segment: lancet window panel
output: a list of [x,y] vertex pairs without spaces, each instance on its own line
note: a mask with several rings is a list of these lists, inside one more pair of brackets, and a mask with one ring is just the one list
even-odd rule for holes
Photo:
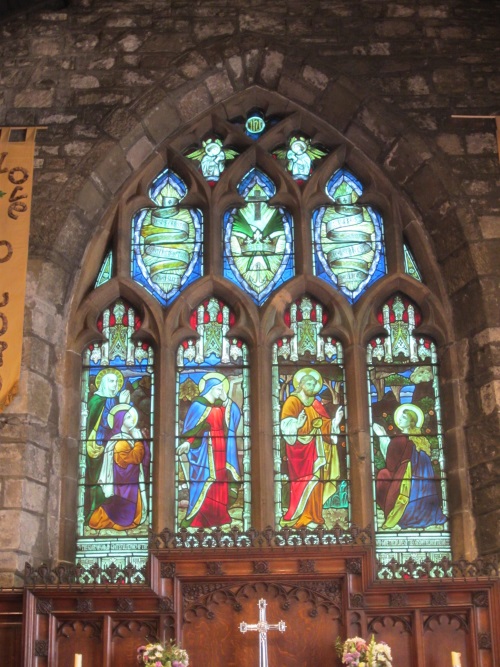
[[450,555],[450,542],[443,447],[442,419],[439,392],[439,370],[435,343],[430,337],[416,333],[421,321],[421,312],[404,294],[396,294],[384,304],[377,316],[386,333],[371,340],[367,349],[368,387],[371,423],[375,529],[377,538],[377,551],[382,561],[394,557],[406,560],[410,555],[417,559],[427,554],[439,559],[444,555]]
[[230,336],[230,329],[234,322],[234,313],[220,300],[212,298],[205,301],[192,313],[190,323],[197,336],[186,340],[179,346],[177,356],[176,406],[176,527],[194,531],[200,528],[229,530],[235,528],[246,531],[251,524],[250,395],[248,349],[240,339]]
[[346,426],[345,386],[342,345],[335,338],[320,334],[328,316],[321,304],[308,296],[304,296],[290,306],[285,315],[285,322],[293,332],[291,336],[279,339],[273,347],[272,399],[273,409],[275,496],[276,527],[304,528],[312,531],[320,525],[329,530],[337,524],[345,528],[349,525],[349,465]]
[[143,563],[151,517],[153,453],[154,356],[151,346],[136,337],[141,328],[141,321],[134,309],[124,299],[119,299],[102,312],[96,324],[104,340],[93,342],[84,350],[81,389],[80,443],[77,522],[78,526],[77,557],[83,564],[92,565],[97,561],[103,566],[131,561],[140,567]]

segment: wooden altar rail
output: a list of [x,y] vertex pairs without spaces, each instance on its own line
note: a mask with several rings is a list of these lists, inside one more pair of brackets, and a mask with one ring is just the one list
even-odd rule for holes
[[[1,665],[31,667],[72,667],[75,653],[83,654],[83,667],[124,667],[136,665],[136,648],[142,644],[176,637],[189,652],[192,667],[252,667],[258,663],[258,641],[238,631],[240,621],[254,622],[258,617],[257,600],[263,596],[267,601],[269,622],[286,621],[287,631],[269,637],[270,666],[333,667],[341,664],[334,651],[335,638],[355,635],[383,639],[393,648],[394,667],[451,667],[451,650],[462,653],[462,667],[493,667],[500,664],[500,583],[497,577],[483,575],[435,579],[424,576],[381,581],[376,579],[376,566],[371,547],[354,544],[340,547],[310,546],[267,548],[162,549],[151,552],[148,575],[150,584],[61,582],[61,575],[55,584],[35,579],[24,590],[0,592],[0,651]],[[464,572],[484,571],[483,565],[468,564]]]

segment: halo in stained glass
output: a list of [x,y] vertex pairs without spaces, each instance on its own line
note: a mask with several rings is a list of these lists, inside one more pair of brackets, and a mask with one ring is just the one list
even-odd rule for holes
[[386,273],[385,252],[383,237],[383,225],[381,217],[372,207],[356,204],[364,190],[361,184],[349,171],[342,169],[334,174],[327,184],[326,191],[328,195],[334,202],[332,206],[324,206],[314,211],[312,219],[312,227],[314,243],[314,267],[315,275],[336,286],[352,303],[373,283]]
[[261,305],[276,287],[294,276],[292,221],[290,213],[282,207],[270,207],[267,202],[276,194],[276,188],[270,178],[260,170],[254,168],[247,173],[238,186],[239,193],[247,202],[243,208],[233,208],[226,212],[224,219],[224,276],[239,286],[252,297],[257,304]]
[[403,561],[410,556],[420,561],[426,554],[438,560],[444,556],[450,556],[450,539],[447,515],[447,496],[439,390],[436,344],[428,337],[414,334],[422,318],[418,308],[404,295],[396,294],[385,303],[377,317],[387,333],[370,341],[367,348],[373,476],[377,554],[384,563],[393,558]]
[[183,207],[180,203],[187,193],[187,186],[172,170],[166,168],[153,182],[149,194],[156,207],[140,209],[132,218],[132,248],[131,265],[132,277],[158,299],[164,305],[169,303],[189,284],[202,275],[202,213],[198,209]]
[[201,528],[229,530],[234,527],[246,531],[250,526],[251,489],[250,484],[250,419],[248,354],[246,345],[239,339],[227,336],[235,316],[224,303],[212,297],[204,302],[192,313],[191,324],[199,338],[186,339],[179,347],[177,356],[176,481],[176,526],[191,531]]

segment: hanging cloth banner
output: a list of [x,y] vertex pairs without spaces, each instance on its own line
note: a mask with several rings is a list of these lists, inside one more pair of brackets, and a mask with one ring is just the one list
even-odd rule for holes
[[8,405],[17,392],[21,366],[25,296],[33,176],[35,136],[38,128],[10,128],[0,127],[0,412]]

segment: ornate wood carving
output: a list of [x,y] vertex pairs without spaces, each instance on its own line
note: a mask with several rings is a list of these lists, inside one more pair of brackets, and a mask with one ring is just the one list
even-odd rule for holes
[[[158,630],[156,622],[143,620],[122,620],[115,624],[112,631],[112,636],[122,638],[129,634],[141,634],[147,641],[152,643],[159,641]],[[146,633],[142,632],[146,629]]]
[[270,565],[268,561],[253,561],[253,570],[254,574],[266,574],[270,573]]
[[489,597],[487,591],[478,591],[472,594],[472,604],[476,607],[483,608],[487,608],[489,605]]
[[57,637],[61,637],[69,640],[72,634],[77,633],[79,628],[85,633],[87,633],[89,638],[99,641],[101,640],[102,630],[102,624],[100,620],[92,621],[79,621],[65,620],[59,622],[57,626]]
[[171,579],[175,577],[176,567],[175,562],[161,562],[160,567],[160,572],[161,578],[169,578]]
[[303,574],[314,573],[316,570],[316,565],[314,560],[303,560],[299,559],[298,564],[298,572]]
[[429,615],[424,621],[424,630],[430,630],[433,623],[441,626],[442,619],[445,619],[449,625],[454,620],[457,624],[457,628],[467,633],[469,632],[469,624],[467,616],[465,614],[446,612]]
[[410,616],[398,615],[390,615],[384,616],[380,615],[372,618],[369,622],[367,627],[369,634],[380,634],[375,626],[379,625],[386,629],[386,621],[391,621],[393,625],[400,623],[406,633],[410,635],[413,633],[412,620]]
[[206,563],[207,574],[212,576],[223,575],[223,573],[222,562],[218,561],[210,561]]
[[35,640],[34,645],[34,657],[48,658],[48,640]]
[[[211,605],[230,604],[237,613],[242,610],[241,601],[257,595],[257,591],[263,591],[268,595],[280,599],[280,608],[285,611],[289,610],[294,603],[304,603],[309,606],[308,615],[312,618],[316,617],[321,609],[328,613],[333,609],[340,611],[342,607],[342,596],[340,584],[335,580],[313,580],[315,581],[289,582],[266,582],[246,583],[240,586],[212,585],[212,590],[205,590],[211,586],[208,584],[200,586],[194,592],[191,584],[184,594],[184,617],[187,622],[191,622],[194,617],[202,616],[212,620],[215,616],[211,609]],[[202,593],[200,589],[205,589]]]
[[399,607],[397,608],[406,607],[408,604],[407,594],[402,593],[391,593],[389,597],[389,606],[392,607]]
[[134,600],[131,598],[123,598],[121,597],[116,599],[116,611],[118,612],[129,613],[134,611]]
[[431,594],[431,606],[444,607],[448,605],[448,594],[443,591],[437,591],[432,593]]
[[351,594],[350,597],[350,607],[354,609],[360,608],[364,608],[365,606],[365,602],[364,595],[359,593],[355,593],[357,594]]
[[492,647],[492,641],[490,633],[480,633],[478,636],[478,648],[481,649],[485,649],[490,650]]
[[166,613],[173,612],[174,610],[174,603],[172,598],[170,597],[166,597],[164,598],[160,598],[158,601],[158,609],[160,613]]
[[81,597],[76,599],[76,611],[80,613],[90,613],[94,612],[94,604],[92,598],[87,598]]
[[346,570],[348,574],[357,575],[361,574],[362,568],[362,564],[361,559],[357,558],[352,559],[346,559]]
[[42,615],[50,615],[53,610],[53,600],[44,598],[38,598],[36,602],[36,613]]

